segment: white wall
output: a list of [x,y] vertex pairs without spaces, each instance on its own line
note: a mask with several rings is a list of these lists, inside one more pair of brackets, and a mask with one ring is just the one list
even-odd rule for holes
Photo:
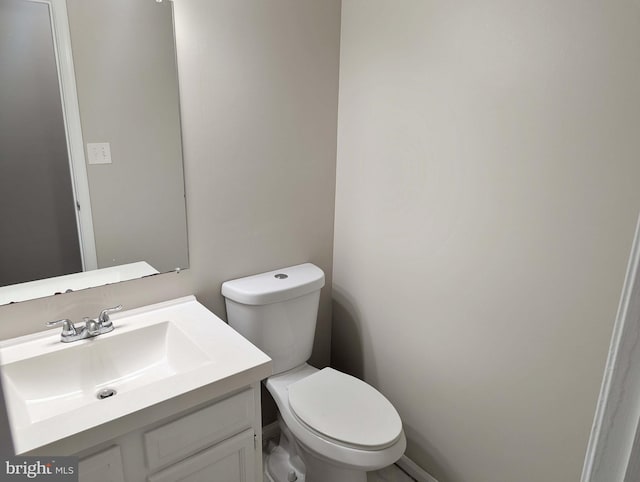
[[[218,313],[225,313],[219,285],[224,280],[309,261],[321,266],[327,277],[327,286],[331,283],[334,214],[340,15],[340,0],[321,1],[310,0],[236,1],[183,0],[175,3],[176,35],[181,101],[190,248],[196,291]],[[329,363],[331,300],[330,288],[326,288],[322,294],[313,362],[322,366]]]
[[409,440],[408,455],[444,482],[568,482],[579,478],[640,201],[640,53],[639,2],[553,1],[427,1],[343,0],[342,17],[337,183],[334,259],[334,305],[332,364],[361,376],[379,388],[399,408]]

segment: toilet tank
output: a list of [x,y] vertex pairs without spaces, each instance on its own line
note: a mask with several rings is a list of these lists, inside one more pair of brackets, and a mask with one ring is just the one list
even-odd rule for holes
[[312,263],[308,263],[224,282],[222,286],[222,294],[225,298],[228,324],[272,358],[274,374],[283,372],[303,364],[309,359],[312,350],[321,289],[324,285],[324,272]]

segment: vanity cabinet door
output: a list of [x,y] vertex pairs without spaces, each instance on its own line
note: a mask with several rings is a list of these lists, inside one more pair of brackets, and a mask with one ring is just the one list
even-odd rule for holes
[[227,482],[252,482],[256,481],[255,466],[255,446],[253,429],[249,429],[231,438],[197,454],[158,473],[148,477],[148,482],[210,482],[214,481]]
[[144,441],[147,461],[149,469],[153,471],[177,462],[200,451],[205,448],[222,441],[251,427],[256,413],[254,390],[249,389],[164,425],[144,434]]
[[79,482],[125,482],[120,449],[117,445],[104,451],[79,461]]

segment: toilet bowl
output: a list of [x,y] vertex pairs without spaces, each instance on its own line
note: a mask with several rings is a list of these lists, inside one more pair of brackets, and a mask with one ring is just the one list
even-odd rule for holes
[[[406,447],[406,441],[400,417],[391,403],[373,387],[356,378],[331,368],[318,369],[307,364],[313,342],[320,290],[324,284],[324,273],[317,267],[309,263],[223,283],[222,293],[225,297],[229,324],[273,358],[274,374],[264,383],[278,406],[280,426],[283,438],[279,446],[266,458],[265,471],[268,479],[277,482],[366,482],[366,473],[394,463],[402,456]],[[277,463],[269,457],[278,458]]]
[[[355,378],[330,368],[319,370],[305,363],[304,365],[267,379],[266,386],[276,402],[282,421],[294,437],[305,465],[315,464],[316,472],[320,469],[325,476],[317,481],[354,481],[366,480],[366,472],[376,470],[391,464],[401,457],[406,447],[406,441],[399,415],[389,401],[372,387]],[[351,478],[336,478],[336,471]],[[307,472],[306,482],[314,482]],[[330,471],[334,478],[327,477],[326,471]]]

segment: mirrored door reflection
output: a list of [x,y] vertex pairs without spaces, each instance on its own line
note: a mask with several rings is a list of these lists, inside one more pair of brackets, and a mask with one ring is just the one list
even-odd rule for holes
[[0,286],[83,271],[76,219],[76,204],[74,198],[52,29],[51,14],[49,4],[12,0],[0,0],[0,217],[2,224],[0,239]]

